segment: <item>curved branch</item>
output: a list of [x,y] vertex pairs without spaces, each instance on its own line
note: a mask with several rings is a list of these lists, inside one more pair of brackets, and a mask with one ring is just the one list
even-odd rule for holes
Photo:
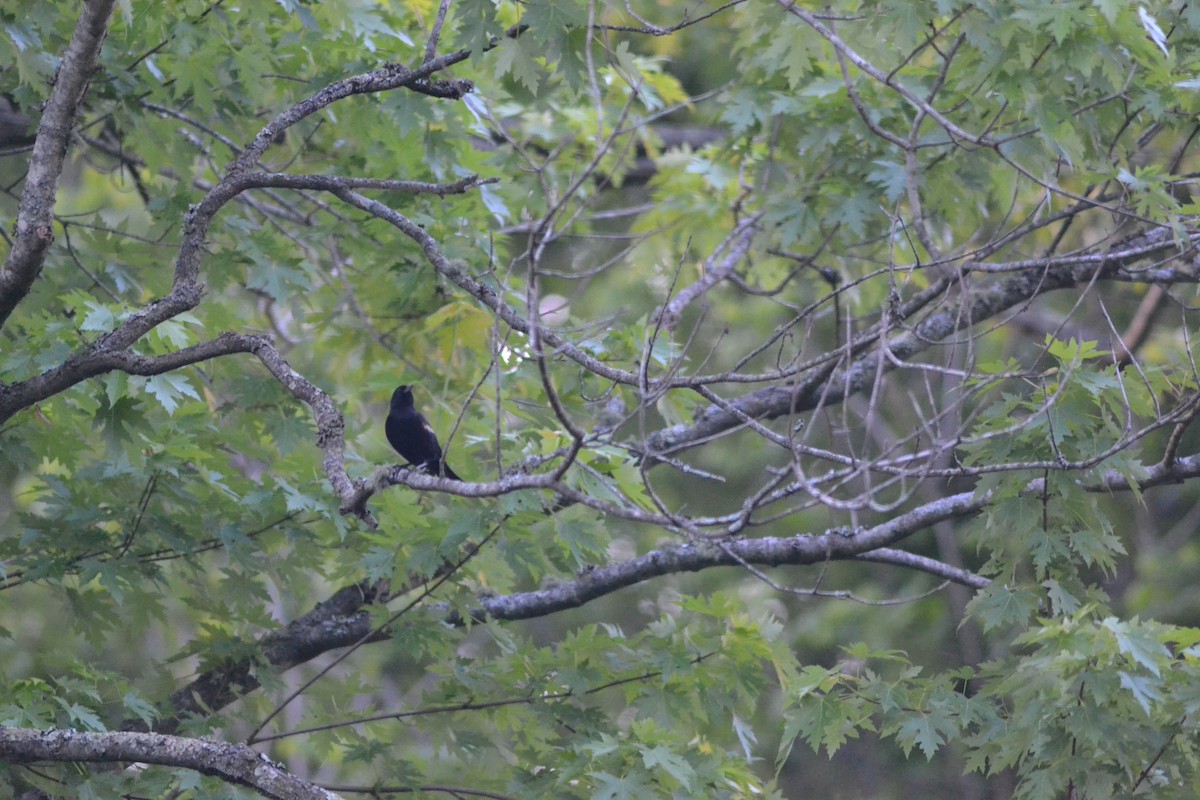
[[900,566],[924,572],[973,589],[981,589],[991,584],[990,580],[967,570],[953,566],[937,560],[905,551],[889,548],[880,548],[859,555],[856,560]]
[[59,180],[76,115],[91,76],[97,65],[100,51],[115,0],[94,0],[85,3],[71,40],[58,70],[52,91],[39,125],[15,226],[15,237],[10,251],[0,272],[0,328],[29,291],[40,272],[53,237],[52,217]]
[[[929,502],[874,527],[858,530],[832,529],[820,534],[724,541],[720,545],[683,543],[664,547],[620,563],[586,570],[574,580],[535,591],[481,599],[479,608],[470,613],[473,618],[512,621],[540,617],[581,606],[592,600],[655,577],[747,563],[762,566],[809,565],[835,560],[866,560],[918,569],[977,589],[986,584],[986,579],[888,546],[942,521],[977,513],[991,502],[990,496],[966,492]],[[331,650],[355,644],[369,635],[380,641],[389,638],[388,631],[373,631],[372,605],[386,598],[377,587],[365,581],[344,587],[308,613],[257,641],[263,660],[280,673]],[[207,671],[171,696],[172,716],[155,725],[159,731],[174,731],[186,716],[211,714],[261,686],[252,673],[257,661],[247,659]],[[1136,485],[1141,490],[1200,477],[1200,454],[1149,467]],[[1112,470],[1088,489],[1106,493],[1131,490],[1127,477]],[[1042,479],[1031,481],[1025,491],[1035,495],[1041,492]],[[145,728],[144,723],[138,722],[126,726],[137,731]],[[414,474],[413,479],[442,480]],[[450,612],[448,621],[463,621]]]
[[0,424],[20,411],[70,388],[86,379],[113,371],[121,371],[140,376],[156,375],[229,354],[252,352],[262,338],[226,332],[211,340],[160,356],[145,356],[129,350],[99,351],[92,347],[72,355],[60,364],[28,380],[0,387]]
[[0,726],[0,761],[11,763],[52,762],[90,762],[97,763],[136,762],[191,769],[235,785],[248,787],[264,797],[280,800],[335,800],[339,796],[290,774],[284,767],[246,746],[203,739],[179,737],[156,733],[114,732],[85,732],[58,729],[45,731]]
[[105,350],[96,345],[70,357],[60,365],[27,381],[0,388],[0,423],[19,411],[56,394],[88,378],[112,371],[119,371],[142,376],[156,375],[207,360],[238,353],[250,353],[256,356],[273,376],[296,398],[310,407],[317,430],[316,444],[322,450],[324,471],[345,512],[352,511],[370,526],[374,521],[366,510],[363,483],[352,483],[345,469],[344,419],[329,395],[292,368],[267,337],[227,332],[209,341],[159,356],[145,356],[129,350]]
[[586,571],[573,581],[530,592],[482,599],[478,618],[505,620],[527,619],[581,606],[592,600],[654,577],[746,564],[769,567],[811,565],[833,560],[854,560],[864,553],[901,540],[937,522],[974,513],[987,505],[989,497],[966,492],[933,501],[879,525],[859,530],[834,528],[819,534],[804,534],[786,537],[767,537],[715,543],[689,542],[661,548],[617,564],[599,567]]
[[881,71],[854,50],[831,29],[822,23],[818,16],[806,11],[798,6],[794,0],[778,0],[785,11],[800,19],[830,43],[841,57],[845,58],[874,79],[897,93],[916,109],[933,119],[955,138],[981,146],[993,148],[998,146],[998,142],[985,134],[974,134],[961,128],[918,94],[907,87],[893,75]]
[[[282,628],[259,639],[257,643],[261,657],[274,671],[283,672],[331,650],[354,645],[371,635],[373,622],[368,608],[382,598],[377,587],[365,580],[342,588],[308,612]],[[192,716],[204,717],[233,703],[262,686],[254,672],[259,665],[257,659],[243,659],[207,670],[171,695],[169,702],[170,716],[155,722],[154,731],[162,733],[174,733],[183,721]],[[145,731],[146,724],[141,720],[124,725],[126,730]],[[380,633],[377,638],[385,639],[387,635]]]
[[[574,580],[534,591],[481,599],[479,608],[470,613],[473,618],[511,621],[541,617],[572,608],[652,578],[719,567],[804,565],[859,558],[862,553],[900,540],[939,521],[972,513],[986,505],[987,498],[977,498],[971,493],[965,493],[937,500],[875,527],[856,532],[836,528],[821,534],[724,541],[719,546],[708,543],[684,543],[661,548],[623,562],[586,570]],[[371,635],[380,641],[391,637],[389,632],[375,630],[370,605],[387,598],[366,581],[345,587],[287,627],[263,637],[257,644],[264,660],[279,673],[331,650],[352,645]],[[156,725],[155,730],[173,732],[186,716],[211,714],[261,686],[253,673],[256,661],[248,658],[207,671],[171,696],[171,716]],[[461,623],[463,618],[447,611],[448,622]],[[139,731],[146,726],[138,721],[126,726]],[[439,479],[413,475],[426,480]]]
[[[705,261],[701,269],[701,276],[697,281],[680,290],[674,298],[664,305],[657,315],[663,326],[669,330],[674,330],[685,308],[719,283],[729,277],[747,254],[763,214],[761,212],[740,222],[734,229],[716,248]],[[726,256],[718,264],[717,259],[723,252]]]
[[[1158,228],[1121,244],[1119,256],[1099,256],[1051,267],[1044,262],[1030,265],[1010,277],[980,286],[967,285],[961,301],[931,314],[912,327],[897,334],[843,368],[819,372],[790,386],[768,386],[731,401],[729,409],[714,405],[698,414],[695,422],[662,429],[646,439],[644,451],[649,456],[679,451],[744,424],[744,418],[771,419],[836,404],[869,386],[879,372],[889,372],[935,344],[990,317],[1050,291],[1074,287],[1100,279],[1110,279],[1196,283],[1200,278],[1200,268],[1195,251],[1188,252],[1178,267],[1163,266],[1136,272],[1132,266],[1151,253],[1175,246],[1171,229]],[[971,264],[963,268],[967,274],[979,265]]]

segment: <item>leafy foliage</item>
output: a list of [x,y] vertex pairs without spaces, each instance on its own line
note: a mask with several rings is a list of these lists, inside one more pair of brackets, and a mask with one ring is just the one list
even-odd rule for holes
[[[1200,785],[1194,730],[1199,711],[1195,419],[1200,400],[1194,325],[1199,8],[1181,3],[874,0],[809,11],[805,4],[598,4],[566,0],[418,2],[13,2],[0,11],[0,213],[9,253],[0,274],[0,660],[0,729],[164,734],[254,745],[303,780],[361,791],[565,798],[876,796],[1195,797]],[[0,737],[0,791],[65,796],[229,796],[242,781],[177,756],[140,771],[110,769],[116,755],[37,757]],[[392,388],[409,382],[465,486],[399,470],[380,428]],[[109,13],[90,61],[78,20]]]

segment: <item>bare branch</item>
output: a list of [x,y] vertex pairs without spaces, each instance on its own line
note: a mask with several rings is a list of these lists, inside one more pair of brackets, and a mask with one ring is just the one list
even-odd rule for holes
[[[705,261],[701,269],[700,279],[679,291],[677,295],[660,310],[659,317],[663,326],[669,330],[674,329],[684,309],[730,275],[746,256],[762,215],[760,213],[741,221]],[[725,257],[718,264],[716,260],[723,252]]]
[[[675,452],[743,424],[744,418],[771,419],[841,402],[844,398],[869,386],[880,367],[887,372],[957,332],[1040,295],[1106,278],[1122,279],[1137,275],[1140,280],[1151,282],[1156,278],[1193,283],[1200,279],[1200,269],[1195,251],[1179,255],[1179,266],[1140,270],[1131,267],[1153,249],[1174,247],[1171,230],[1160,227],[1123,246],[1121,257],[1105,259],[1102,255],[1057,266],[1029,267],[1008,279],[980,285],[967,283],[959,305],[932,313],[912,327],[887,339],[884,347],[871,350],[843,368],[810,374],[790,386],[770,385],[734,400],[735,411],[712,407],[698,414],[695,423],[664,428],[647,439],[644,451],[649,455]],[[730,376],[697,376],[679,379],[677,383],[696,386]],[[861,337],[857,347],[879,335],[873,331]]]
[[262,796],[276,800],[335,800],[338,796],[291,774],[282,766],[244,745],[224,743],[206,739],[186,738],[154,733],[116,732],[84,732],[72,730],[33,730],[0,726],[0,760],[10,763],[57,762],[82,762],[103,763],[136,762],[191,769],[220,779],[230,784],[250,788]]
[[437,184],[425,182],[321,175],[306,175],[275,173],[252,173],[243,177],[238,183],[246,188],[285,188],[334,192],[341,190],[362,189],[374,189],[403,192],[409,194],[430,194],[441,196],[464,193],[478,186],[497,183],[499,178],[481,178],[475,175],[471,175],[449,184]]
[[983,588],[990,584],[990,580],[964,569],[955,567],[939,561],[905,551],[888,548],[880,548],[858,555],[857,560],[905,567],[925,572],[974,589]]
[[15,238],[0,273],[0,328],[29,291],[40,272],[53,237],[52,216],[60,177],[75,119],[92,74],[96,68],[114,4],[113,0],[92,0],[84,5],[70,43],[60,65],[52,91],[39,125],[15,226]]
[[[871,561],[920,570],[977,590],[988,584],[988,579],[931,559],[890,548],[897,542],[939,523],[976,514],[991,504],[990,496],[964,492],[930,501],[874,526],[860,529],[834,528],[822,533],[752,539],[725,539],[714,543],[692,541],[662,547],[619,563],[586,569],[576,579],[529,592],[480,598],[479,607],[470,614],[473,618],[511,621],[549,616],[657,577],[722,567],[742,567],[746,564],[769,567],[814,565],[836,560]],[[289,625],[258,640],[264,660],[279,673],[334,649],[388,638],[389,633],[374,626],[370,606],[389,597],[366,581],[345,587]],[[190,714],[209,714],[260,688],[252,670],[256,662],[248,659],[207,671],[171,696],[172,716],[155,725],[157,730],[171,732]],[[1200,477],[1200,454],[1149,467],[1137,486],[1142,490]],[[1105,493],[1131,490],[1128,477],[1113,471],[1087,488]],[[444,479],[411,473],[411,481],[433,487]],[[1026,492],[1035,496],[1044,489],[1040,478],[1027,484]],[[448,622],[463,622],[447,608]],[[141,730],[142,722],[130,726]]]

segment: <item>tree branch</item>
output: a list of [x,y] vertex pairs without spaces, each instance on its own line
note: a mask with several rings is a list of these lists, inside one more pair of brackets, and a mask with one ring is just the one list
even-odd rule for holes
[[[683,289],[657,313],[662,325],[669,330],[673,330],[685,308],[731,274],[748,252],[753,238],[758,229],[762,214],[760,213],[741,221],[704,262],[699,279]],[[723,252],[725,256],[718,264],[717,259]]]
[[[834,528],[822,533],[752,539],[722,539],[720,546],[706,542],[687,542],[665,546],[620,563],[587,569],[575,579],[530,592],[483,598],[470,616],[478,620],[510,621],[537,618],[573,608],[655,577],[747,564],[771,567],[813,565],[835,560],[871,561],[918,569],[977,590],[988,584],[986,578],[890,546],[937,523],[978,513],[990,504],[991,496],[965,492],[929,502],[874,526],[857,530]],[[257,641],[263,659],[280,673],[331,650],[352,645],[369,636],[385,641],[391,634],[374,629],[370,606],[386,597],[366,581],[344,587],[308,613]],[[155,726],[158,731],[171,732],[189,715],[205,716],[260,688],[251,671],[255,661],[248,659],[209,670],[170,696],[171,715]],[[1200,477],[1200,454],[1149,467],[1137,485],[1142,490]],[[1108,493],[1131,489],[1127,477],[1112,470],[1087,488],[1092,491]],[[1030,481],[1025,491],[1036,496],[1042,491],[1043,479]],[[126,726],[139,731],[145,727],[140,721]],[[463,622],[448,611],[448,622]],[[430,481],[441,480],[423,475],[413,477]]]
[[973,589],[983,588],[991,584],[990,580],[967,570],[953,566],[937,560],[905,551],[888,548],[879,548],[859,555],[856,560],[900,566],[928,573]]
[[[1174,257],[1184,262],[1177,267],[1159,266],[1152,270],[1136,271],[1131,267],[1149,255],[1175,246],[1170,229],[1163,227],[1143,234],[1134,240],[1123,243],[1118,257],[1101,255],[1052,267],[1043,262],[1025,265],[1023,270],[1007,278],[982,285],[967,284],[967,274],[962,279],[964,290],[959,302],[930,314],[914,326],[888,338],[882,344],[842,368],[818,372],[791,385],[770,385],[731,401],[729,410],[714,405],[698,414],[694,423],[677,425],[657,431],[645,440],[645,454],[674,453],[744,424],[744,418],[772,419],[836,404],[869,386],[879,371],[888,372],[951,335],[1047,292],[1076,286],[1104,278],[1128,280],[1134,277],[1145,282],[1198,282],[1200,271],[1195,250]],[[972,263],[963,268],[969,272],[978,266]],[[860,340],[878,334],[867,333]]]
[[114,0],[91,0],[85,4],[56,76],[55,82],[39,125],[15,225],[15,238],[0,273],[0,328],[29,291],[40,272],[53,237],[52,218],[58,184],[75,118],[92,74],[96,67]]
[[230,354],[251,352],[265,340],[261,337],[226,332],[211,340],[160,356],[145,356],[129,350],[99,351],[93,346],[74,354],[58,365],[28,380],[6,386],[0,385],[0,424],[20,411],[70,388],[84,380],[115,370],[142,376],[158,375],[186,366]]
[[283,767],[247,746],[154,733],[114,732],[93,733],[59,729],[44,731],[0,726],[0,761],[16,764],[36,762],[92,762],[97,763],[136,762],[191,769],[235,785],[248,787],[264,797],[280,800],[335,800],[338,796],[291,774]]

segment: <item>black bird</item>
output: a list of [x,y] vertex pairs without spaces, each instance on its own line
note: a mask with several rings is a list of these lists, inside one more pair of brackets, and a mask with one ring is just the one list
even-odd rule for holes
[[390,410],[385,423],[385,434],[392,447],[410,464],[433,476],[441,476],[456,480],[462,479],[447,465],[443,462],[442,451],[434,431],[420,412],[416,410],[411,386],[401,385],[392,394]]

